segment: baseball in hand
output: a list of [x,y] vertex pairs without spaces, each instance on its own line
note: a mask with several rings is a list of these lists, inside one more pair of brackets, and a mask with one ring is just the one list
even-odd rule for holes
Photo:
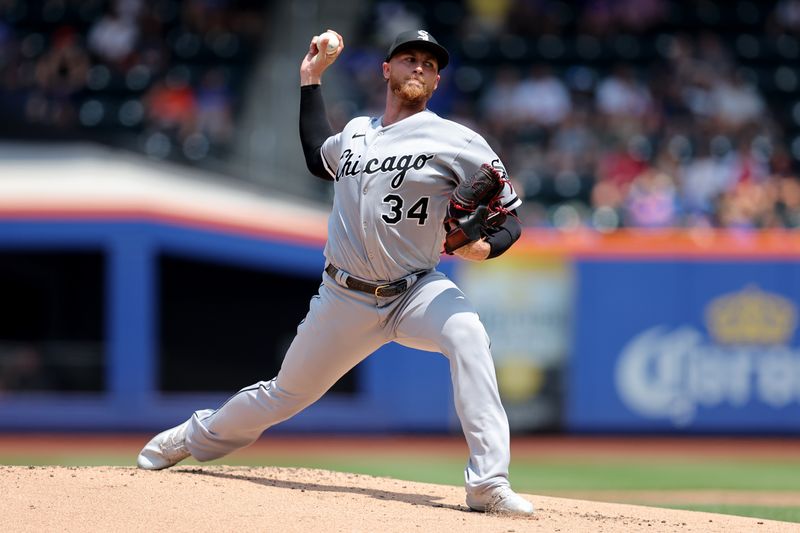
[[[318,36],[317,43],[321,43],[321,41],[327,38],[327,47],[325,51],[326,55],[331,55],[335,53],[338,48],[339,44],[339,39],[334,33],[330,32],[324,32]],[[319,52],[322,52],[321,48]]]

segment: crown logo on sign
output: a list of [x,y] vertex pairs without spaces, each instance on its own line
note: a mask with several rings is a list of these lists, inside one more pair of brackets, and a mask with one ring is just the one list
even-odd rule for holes
[[708,330],[717,342],[724,344],[787,344],[793,335],[797,325],[797,310],[793,302],[779,295],[762,291],[756,287],[750,285],[739,292],[721,296],[713,300],[706,309],[706,322]]

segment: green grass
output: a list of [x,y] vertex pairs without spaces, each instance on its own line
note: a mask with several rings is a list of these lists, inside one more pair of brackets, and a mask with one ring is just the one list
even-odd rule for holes
[[512,474],[515,484],[535,490],[689,490],[710,489],[733,490],[800,490],[800,462],[788,462],[772,463],[737,461],[672,462],[666,463],[623,461],[608,462],[603,464],[569,462],[543,464],[534,462],[518,461],[512,465]]
[[[630,490],[704,490],[779,491],[800,491],[800,460],[772,462],[707,460],[701,461],[670,461],[661,463],[650,461],[563,462],[522,460],[513,461],[510,478],[517,490],[528,493],[547,493],[551,491]],[[463,483],[464,460],[413,457],[378,457],[362,456],[343,459],[334,457],[314,458],[304,457],[290,458],[284,457],[269,463],[278,466],[300,466],[366,474],[433,483],[459,485]],[[793,522],[800,522],[800,507],[786,507],[731,505],[659,505],[665,507],[696,510]],[[236,464],[228,459],[225,464]]]
[[679,506],[671,505],[659,505],[659,507],[707,512],[768,519],[789,522],[800,522],[800,508],[792,507],[757,506],[745,505],[727,505],[717,504],[695,505],[688,504]]
[[[512,462],[511,479],[517,490],[528,493],[543,493],[565,491],[635,491],[704,490],[775,491],[800,491],[800,459],[773,461],[702,459],[599,460],[595,458],[586,461],[518,458]],[[362,455],[269,456],[234,455],[206,464],[296,466],[366,474],[415,481],[454,485],[463,484],[463,470],[466,458],[435,456],[370,455],[366,452]],[[659,506],[755,517],[800,523],[800,507],[784,507],[737,505],[665,505]],[[15,456],[0,460],[2,464],[32,465],[55,464],[69,466],[117,465],[134,466],[135,457],[108,454],[100,456],[61,456],[37,457]],[[189,459],[184,464],[199,464]]]
[[[736,460],[634,461],[551,461],[543,462],[527,459],[513,460],[511,467],[511,478],[517,488],[526,491],[568,490],[696,490],[704,489],[781,491],[786,490],[800,491],[800,458],[796,461],[773,461],[769,462]],[[297,466],[335,470],[427,482],[457,485],[462,483],[465,460],[445,457],[372,455],[366,453],[360,456],[350,455],[341,457],[334,455],[300,456],[270,456],[256,457],[236,454],[207,464]],[[88,466],[106,465],[131,466],[135,465],[135,457],[108,454],[91,456],[32,456],[16,455],[0,459],[0,464]],[[181,464],[193,464],[191,459]]]
[[55,454],[30,456],[15,454],[13,456],[5,457],[0,457],[0,464],[4,465],[29,466],[27,465],[42,466],[47,465],[70,466],[135,466],[136,457],[122,456],[118,454],[98,455],[67,455],[63,456]]

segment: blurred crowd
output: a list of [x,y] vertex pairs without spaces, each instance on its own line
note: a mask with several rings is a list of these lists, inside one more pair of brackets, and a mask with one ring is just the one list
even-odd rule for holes
[[778,125],[772,120],[763,95],[736,68],[712,33],[695,38],[684,35],[671,37],[665,62],[648,70],[646,77],[624,62],[615,63],[609,72],[594,79],[593,73],[571,72],[565,79],[555,76],[547,64],[536,64],[524,73],[505,65],[475,104],[478,120],[498,146],[518,186],[531,204],[525,215],[527,224],[567,226],[590,225],[602,230],[624,226],[645,227],[698,226],[731,227],[797,227],[800,223],[800,182]]
[[[566,228],[591,227],[606,232],[621,227],[709,226],[714,227],[761,228],[800,226],[800,68],[800,0],[581,0],[442,0],[423,2],[376,0],[365,4],[363,21],[355,31],[341,60],[345,99],[329,104],[333,124],[340,127],[355,114],[381,114],[385,89],[378,69],[392,36],[411,27],[426,27],[452,52],[452,62],[431,105],[434,111],[480,130],[505,162],[516,185],[527,200],[520,216],[527,225]],[[251,0],[0,0],[0,137],[64,135],[93,138],[134,147],[151,156],[197,162],[230,149],[243,91],[267,24],[270,2]]]
[[342,119],[359,112],[379,113],[383,87],[366,68],[370,61],[380,61],[380,53],[369,55],[368,47],[383,51],[382,35],[394,35],[395,25],[426,26],[458,56],[443,74],[443,84],[431,104],[436,112],[480,130],[502,157],[516,185],[527,201],[520,216],[527,225],[566,228],[591,227],[606,232],[622,227],[698,227],[767,228],[800,226],[800,130],[800,71],[795,67],[800,45],[800,1],[760,2],[668,2],[664,0],[592,0],[570,3],[548,0],[469,1],[461,5],[449,1],[427,9],[393,1],[378,2],[371,17],[374,39],[352,56],[354,100],[336,109]]
[[216,152],[225,152],[232,140],[234,118],[248,61],[257,50],[265,22],[264,3],[254,0],[83,0],[0,0],[0,133],[3,137],[60,138],[97,138],[137,149],[161,159],[169,156],[198,161]]

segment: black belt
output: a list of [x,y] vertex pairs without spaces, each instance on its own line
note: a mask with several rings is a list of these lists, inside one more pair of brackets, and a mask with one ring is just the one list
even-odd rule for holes
[[[344,282],[347,288],[363,292],[380,297],[391,297],[399,295],[405,292],[411,286],[407,277],[393,282],[382,284],[376,284],[364,281],[353,277],[354,276],[347,275]],[[325,272],[329,274],[335,281],[340,282],[336,275],[343,271],[333,265],[329,263],[325,268]],[[417,279],[428,271],[422,271],[416,274]]]

